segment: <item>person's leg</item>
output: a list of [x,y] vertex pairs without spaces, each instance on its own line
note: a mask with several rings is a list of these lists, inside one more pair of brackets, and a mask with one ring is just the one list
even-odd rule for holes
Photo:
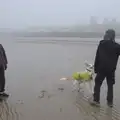
[[105,74],[101,73],[97,73],[95,80],[94,92],[93,97],[93,101],[98,102],[100,102],[100,88],[104,79],[105,79]]
[[4,68],[2,67],[0,67],[0,93],[5,91],[5,79]]
[[108,106],[109,104],[112,108],[113,102],[113,86],[115,83],[115,72],[111,72],[113,73],[109,73],[107,76],[107,81],[108,89],[107,96],[107,100]]
[[3,67],[0,67],[0,96],[6,97],[10,96],[9,95],[5,93],[5,72]]

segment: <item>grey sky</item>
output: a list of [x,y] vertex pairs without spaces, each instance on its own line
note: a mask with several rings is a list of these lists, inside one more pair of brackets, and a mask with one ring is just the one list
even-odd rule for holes
[[88,22],[90,16],[96,16],[100,19],[104,18],[105,17],[110,17],[108,18],[114,17],[118,19],[120,19],[120,9],[119,11],[120,0],[0,0],[0,13],[1,11],[0,20],[0,28],[22,28],[30,26],[45,25],[62,25],[84,23]]

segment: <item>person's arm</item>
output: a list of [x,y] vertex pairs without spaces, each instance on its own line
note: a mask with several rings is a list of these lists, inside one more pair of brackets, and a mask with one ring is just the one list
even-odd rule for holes
[[3,54],[6,64],[8,64],[8,62],[5,50],[3,46],[1,45],[3,52]]
[[99,58],[99,48],[100,44],[99,44],[97,49],[95,58],[94,65],[94,71],[96,74],[98,70]]
[[5,50],[3,46],[1,45],[3,44],[0,44],[1,50],[2,50],[4,59],[6,64],[6,69],[7,67],[8,62]]
[[120,55],[120,44],[116,44],[117,50],[117,54]]

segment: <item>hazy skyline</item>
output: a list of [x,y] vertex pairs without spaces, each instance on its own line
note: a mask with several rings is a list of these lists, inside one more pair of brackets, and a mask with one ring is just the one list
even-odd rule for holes
[[95,16],[99,18],[97,19],[103,19],[104,17],[111,18],[113,18],[112,17],[117,19],[120,20],[119,7],[120,1],[118,0],[43,0],[5,0],[3,1],[1,0],[0,7],[0,13],[1,11],[0,20],[0,28],[25,28],[30,26],[53,25],[64,25],[77,24],[88,23],[89,21],[90,16]]

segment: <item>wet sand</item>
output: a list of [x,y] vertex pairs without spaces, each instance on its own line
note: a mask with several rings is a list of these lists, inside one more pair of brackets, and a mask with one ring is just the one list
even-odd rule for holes
[[119,78],[120,77],[119,73],[119,69],[120,65],[118,63],[118,68],[116,72],[116,83],[114,92],[115,94],[114,108],[108,108],[106,105],[106,95],[107,91],[106,87],[106,83],[102,86],[101,101],[101,107],[99,108],[91,107],[88,103],[87,98],[83,97],[83,93],[72,92],[71,82],[67,81],[60,81],[60,78],[71,75],[74,71],[80,71],[84,70],[84,61],[86,60],[93,64],[96,47],[97,42],[83,42],[71,40],[73,42],[65,41],[67,42],[62,41],[57,42],[57,41],[54,42],[50,40],[45,42],[41,40],[42,41],[37,41],[31,40],[31,42],[26,42],[25,40],[22,42],[18,42],[11,39],[11,40],[0,41],[2,42],[5,48],[7,53],[9,64],[8,69],[6,72],[6,86],[7,90],[10,95],[9,99],[0,103],[0,119],[3,120],[113,120],[120,120],[120,113],[119,115],[120,108],[120,104],[119,99],[120,101],[119,87],[120,83]]

